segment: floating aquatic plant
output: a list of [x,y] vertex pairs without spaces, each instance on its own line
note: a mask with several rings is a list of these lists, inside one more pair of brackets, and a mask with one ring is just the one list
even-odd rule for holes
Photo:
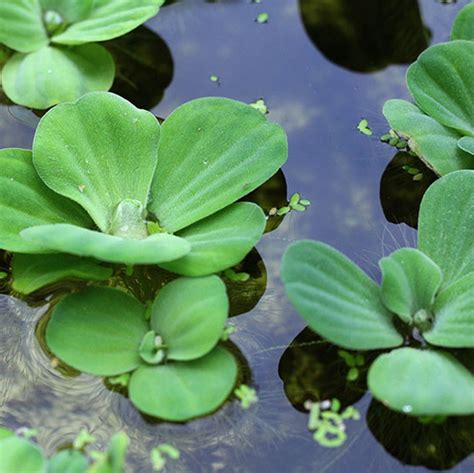
[[114,80],[115,68],[113,57],[106,48],[96,43],[119,37],[129,32],[157,14],[164,0],[145,0],[138,3],[132,0],[83,0],[79,2],[67,0],[9,0],[0,3],[0,43],[12,50],[12,55],[6,62],[1,73],[3,89],[8,97],[15,103],[38,109],[45,109],[62,102],[73,101],[88,92],[109,90]]
[[73,442],[72,448],[63,449],[48,458],[39,446],[33,443],[32,439],[36,434],[26,431],[26,436],[23,431],[14,432],[0,426],[0,455],[1,461],[0,468],[3,473],[18,473],[22,472],[35,473],[63,473],[67,471],[78,473],[123,473],[125,466],[125,458],[128,448],[129,440],[125,433],[121,432],[114,435],[111,439],[106,452],[85,450],[91,443],[95,442],[95,438],[86,431],[82,431]]
[[[290,246],[283,259],[282,278],[291,301],[311,328],[333,343],[345,349],[360,350],[391,349],[410,344],[379,356],[372,365],[368,374],[368,385],[374,396],[392,409],[414,415],[462,415],[474,413],[474,376],[449,350],[460,348],[474,348],[474,245],[471,233],[474,226],[474,171],[465,170],[453,173],[434,183],[425,194],[420,208],[418,248],[402,248],[381,260],[382,284],[378,285],[345,256],[329,246],[316,241],[299,241]],[[397,325],[404,325],[403,331],[398,330]]]
[[84,372],[101,376],[114,377],[129,373],[128,388],[130,400],[140,411],[153,416],[173,421],[182,421],[210,413],[218,408],[231,394],[237,379],[237,364],[233,355],[218,344],[224,332],[229,306],[225,285],[216,275],[202,278],[179,278],[166,285],[158,294],[150,310],[133,297],[120,290],[106,287],[91,287],[79,293],[68,296],[59,302],[54,310],[46,331],[46,341],[49,348],[57,357],[72,367]]
[[194,100],[180,107],[170,115],[161,127],[153,114],[138,109],[120,97],[104,91],[85,95],[75,103],[62,104],[49,111],[40,122],[34,139],[33,152],[17,149],[0,150],[0,177],[2,181],[0,231],[0,248],[17,253],[67,253],[113,263],[134,264],[160,264],[166,269],[183,275],[196,276],[214,273],[231,267],[241,261],[262,236],[267,221],[259,205],[248,202],[234,203],[270,178],[287,159],[286,133],[277,125],[269,123],[263,115],[249,105],[223,98],[207,98]]
[[474,77],[472,73],[474,66],[474,4],[469,4],[458,14],[453,27],[450,42],[435,45],[427,49],[408,70],[406,78],[408,87],[416,103],[412,104],[404,100],[390,100],[385,103],[383,112],[393,130],[398,134],[408,139],[407,146],[414,152],[438,175],[444,175],[457,170],[474,168]]

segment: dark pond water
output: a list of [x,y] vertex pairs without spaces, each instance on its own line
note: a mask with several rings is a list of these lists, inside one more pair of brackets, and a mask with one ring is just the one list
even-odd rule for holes
[[[13,428],[27,426],[39,429],[38,442],[49,452],[72,439],[81,428],[89,428],[103,445],[114,431],[125,430],[131,439],[129,471],[150,472],[149,449],[164,441],[179,447],[183,457],[168,470],[182,472],[251,472],[386,473],[443,470],[466,473],[474,471],[473,445],[474,419],[454,419],[442,427],[426,427],[385,410],[362,391],[348,391],[331,347],[318,343],[286,300],[278,275],[281,256],[288,243],[301,238],[320,239],[340,249],[378,279],[377,260],[395,248],[416,243],[416,232],[410,226],[390,222],[416,220],[416,202],[431,177],[427,174],[418,186],[400,170],[407,158],[399,155],[384,176],[384,171],[395,153],[376,139],[387,130],[380,109],[387,98],[408,96],[403,80],[406,67],[428,43],[447,40],[454,15],[467,1],[448,6],[433,0],[298,0],[265,0],[258,4],[245,0],[214,1],[182,0],[164,8],[148,26],[159,38],[144,29],[130,41],[134,54],[127,53],[124,43],[112,45],[132,76],[143,81],[138,93],[124,78],[115,88],[142,106],[151,107],[162,118],[183,102],[201,96],[218,95],[251,102],[263,97],[270,110],[269,118],[283,125],[289,135],[290,155],[284,170],[289,194],[299,192],[313,203],[305,214],[290,214],[276,230],[266,235],[258,248],[267,269],[268,280],[265,294],[253,310],[231,320],[239,328],[233,339],[247,359],[260,402],[246,412],[234,401],[212,416],[183,425],[160,423],[141,417],[122,395],[108,391],[100,379],[84,375],[71,377],[53,369],[36,336],[37,322],[47,308],[34,308],[9,296],[0,296],[0,423]],[[348,424],[348,441],[338,449],[326,449],[314,442],[306,426],[308,416],[300,410],[305,397],[336,393],[344,403],[356,403],[363,419]],[[15,107],[1,106],[0,111],[0,147],[30,147],[37,118],[31,113]],[[145,61],[146,71],[140,78],[134,62],[149,49],[156,59]],[[358,121],[365,116],[375,133],[370,138],[356,131]],[[269,12],[269,22],[261,25],[254,21],[259,12]],[[219,77],[218,83],[208,79],[213,73]],[[287,347],[298,337],[292,349]]]

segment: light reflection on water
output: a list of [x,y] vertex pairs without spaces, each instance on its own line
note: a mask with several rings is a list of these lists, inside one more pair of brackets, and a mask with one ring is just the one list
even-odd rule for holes
[[[245,0],[231,0],[209,3],[198,0],[184,0],[162,10],[158,17],[148,24],[167,43],[174,60],[174,77],[161,102],[153,110],[157,116],[165,116],[181,103],[196,97],[214,95],[230,97],[248,102],[264,97],[270,111],[269,119],[280,122],[289,134],[290,158],[284,169],[289,194],[297,191],[313,202],[306,214],[290,215],[277,230],[267,235],[259,246],[268,274],[267,291],[253,312],[231,319],[239,328],[233,338],[248,360],[261,402],[247,412],[236,403],[229,404],[212,416],[183,425],[149,422],[136,412],[122,395],[107,390],[100,379],[91,376],[65,377],[53,369],[34,336],[36,323],[45,309],[33,309],[11,298],[0,296],[0,422],[14,428],[25,425],[40,429],[39,443],[50,452],[73,438],[81,428],[88,427],[103,445],[114,431],[124,429],[131,438],[130,459],[131,471],[151,472],[148,456],[150,448],[161,442],[170,442],[182,451],[182,459],[171,467],[175,472],[252,472],[256,471],[293,472],[365,473],[426,471],[421,467],[405,466],[386,452],[366,428],[365,420],[348,424],[348,442],[338,450],[323,449],[315,444],[306,428],[306,416],[293,408],[286,398],[277,365],[289,344],[305,326],[287,302],[278,278],[280,258],[288,243],[300,238],[320,239],[335,246],[357,262],[374,277],[378,277],[377,260],[397,246],[414,245],[417,233],[409,227],[387,223],[379,201],[380,179],[393,154],[391,149],[379,143],[376,138],[387,130],[381,111],[382,103],[390,97],[408,97],[404,82],[405,66],[391,66],[370,74],[351,72],[327,60],[308,38],[301,20],[297,0],[266,1],[254,5]],[[36,117],[16,108],[0,107],[0,147],[30,147]],[[468,1],[460,1],[457,6],[443,6],[432,0],[422,0],[422,20],[432,30],[434,42],[446,40],[455,11]],[[367,118],[375,133],[372,138],[360,134],[354,129],[362,116]],[[449,471],[466,473],[474,470],[474,461],[471,457]],[[269,24],[256,24],[253,19],[261,10],[270,13]],[[365,396],[358,404],[364,416],[371,398]],[[209,80],[211,73],[220,76],[219,85]]]

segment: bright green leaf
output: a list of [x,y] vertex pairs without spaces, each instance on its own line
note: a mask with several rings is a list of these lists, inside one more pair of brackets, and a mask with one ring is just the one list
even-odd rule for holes
[[94,0],[40,0],[43,12],[53,11],[58,13],[66,23],[75,23],[88,17],[92,11]]
[[228,314],[229,306],[225,285],[218,276],[210,276],[202,278],[179,278],[169,283],[161,289],[153,304],[151,323],[153,330],[162,337],[166,350],[168,359],[177,360],[192,360],[204,356],[213,349],[220,339],[223,333]]
[[44,248],[20,238],[20,233],[23,229],[36,225],[60,223],[70,223],[88,227],[94,225],[85,212],[76,204],[64,198],[48,189],[38,176],[33,166],[30,151],[18,149],[2,149],[0,153],[1,184],[0,201],[0,248],[5,250],[26,253],[44,252]]
[[11,265],[12,269],[12,288],[16,291],[22,294],[29,294],[41,288],[60,281],[68,279],[81,279],[95,281],[105,280],[111,277],[113,272],[111,268],[100,266],[96,261],[82,258],[71,255],[60,254],[38,255],[27,255],[18,253],[13,256]]
[[474,136],[474,73],[474,42],[470,41],[459,40],[435,45],[429,48],[420,55],[418,59],[409,69],[407,73],[407,84],[419,107],[426,113],[442,124],[469,136]]
[[424,195],[420,209],[418,231],[418,248],[432,259],[441,269],[443,273],[443,287],[447,287],[464,275],[474,271],[474,242],[472,236],[472,230],[474,226],[474,171],[466,170],[450,174],[432,184]]
[[381,259],[379,263],[382,273],[382,300],[387,308],[398,315],[406,323],[412,323],[414,314],[421,309],[430,309],[435,297],[442,283],[442,273],[439,267],[423,253],[413,248],[403,248],[394,252],[389,256]]
[[268,121],[261,113],[249,105],[223,98],[202,98],[187,103],[176,110],[167,118],[162,126],[158,164],[152,187],[152,199],[149,209],[155,214],[163,228],[170,232],[175,232],[224,208],[252,191],[271,177],[287,159],[287,142],[285,134],[281,127]]
[[401,344],[403,339],[392,324],[392,315],[382,304],[379,287],[361,270],[351,261],[336,250],[323,243],[305,240],[294,243],[287,250],[283,258],[281,274],[289,299],[312,329],[336,345],[350,349],[363,350],[394,347]]
[[48,44],[49,40],[42,21],[42,14],[39,0],[2,0],[0,3],[0,42],[14,50],[26,53],[35,51]]
[[89,94],[74,103],[61,104],[50,111],[43,117],[38,126],[33,145],[34,164],[39,175],[48,186],[56,192],[77,202],[85,208],[100,229],[104,232],[108,231],[115,211],[120,202],[126,199],[136,200],[146,206],[150,185],[156,165],[160,128],[157,119],[149,112],[138,109],[121,97],[108,93],[98,92]]
[[54,309],[46,331],[46,341],[49,348],[56,356],[69,365],[79,370],[96,375],[111,376],[127,372],[137,368],[141,363],[138,351],[142,338],[149,329],[149,325],[145,319],[145,307],[132,297],[119,290],[105,287],[91,287],[79,293],[73,294],[61,300]]
[[135,0],[95,0],[91,14],[86,18],[68,27],[64,32],[53,37],[52,42],[63,44],[72,45],[109,40],[125,34],[142,24],[157,14],[164,0],[141,0],[138,2]]
[[474,348],[474,273],[470,273],[455,282],[440,293],[436,299],[433,309],[434,317],[434,324],[431,330],[423,334],[424,338],[430,343],[434,345],[457,348]]
[[[2,83],[5,94],[14,102],[31,108],[44,109],[63,102],[74,101],[88,92],[109,90],[114,80],[115,66],[111,54],[102,46],[95,44],[87,44],[72,48],[46,46],[32,53],[27,54],[17,53],[12,56],[3,68]],[[63,128],[67,126],[65,121]]]
[[474,161],[473,157],[458,147],[458,141],[463,135],[440,124],[436,120],[425,114],[415,105],[403,100],[393,99],[386,102],[383,109],[384,114],[391,127],[400,134],[408,138],[410,147],[428,167],[439,175],[444,175],[457,170],[474,168]]
[[1,441],[0,442],[0,469],[1,473],[19,473],[23,472],[34,473],[46,473],[46,462],[40,449],[28,441],[24,439],[14,436],[12,436]]
[[451,35],[451,40],[469,40],[474,41],[474,3],[469,3],[459,12],[455,19],[452,30]]
[[369,369],[368,378],[368,385],[373,395],[391,409],[413,415],[461,415],[474,413],[474,377],[468,370],[453,357],[447,353],[409,348],[402,348],[380,356],[376,360]]
[[217,272],[238,264],[258,242],[262,236],[265,228],[266,222],[265,216],[260,207],[252,203],[244,202],[239,202],[228,207],[215,214],[180,231],[176,234],[191,244],[191,251],[181,259],[160,265],[169,271],[188,276],[201,276]]
[[14,436],[14,432],[4,427],[0,427],[0,441],[9,437]]
[[88,460],[81,452],[72,450],[64,450],[57,453],[51,457],[48,463],[48,473],[85,473],[89,464]]
[[184,421],[211,413],[224,403],[233,390],[237,377],[237,364],[233,355],[223,348],[216,347],[213,351],[203,357],[196,360],[184,362],[177,361],[154,367],[141,367],[133,373],[129,387],[129,395],[132,402],[140,411],[153,416],[172,421]]
[[157,233],[141,240],[133,240],[107,234],[73,225],[63,224],[43,225],[32,227],[22,231],[21,235],[26,241],[55,252],[69,253],[74,255],[86,257],[93,257],[102,261],[134,265],[139,264],[156,264],[179,259],[190,251],[190,244],[185,240],[176,236],[164,233]]
[[[458,147],[462,150],[472,155],[474,155],[474,138],[465,136],[465,137],[460,138],[458,142]],[[474,156],[472,159],[474,160]]]

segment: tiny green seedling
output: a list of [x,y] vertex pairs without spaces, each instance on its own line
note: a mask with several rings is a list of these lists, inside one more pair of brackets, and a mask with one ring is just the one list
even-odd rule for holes
[[269,14],[264,12],[263,12],[259,14],[258,14],[255,21],[260,24],[264,24],[268,23],[269,19]]
[[245,384],[241,384],[239,387],[234,390],[234,395],[238,398],[243,409],[248,409],[254,404],[258,402],[258,398],[256,390],[252,388]]
[[360,420],[360,413],[352,406],[348,407],[340,414],[341,404],[338,399],[332,399],[319,402],[305,401],[305,408],[309,411],[308,428],[313,434],[313,438],[319,445],[329,448],[334,448],[342,446],[347,438],[345,421],[350,419],[353,420]]
[[339,350],[338,355],[344,360],[346,364],[349,368],[346,378],[349,381],[356,381],[359,377],[360,373],[359,370],[365,363],[365,358],[363,354],[359,353],[355,355],[352,354],[347,351],[343,350]]
[[250,103],[250,107],[251,106],[259,111],[263,114],[265,115],[269,113],[269,110],[263,98],[259,99],[254,103]]
[[368,120],[364,118],[360,120],[357,126],[357,130],[359,130],[359,132],[367,136],[371,136],[374,134],[373,133],[372,129],[369,127]]
[[235,282],[245,282],[249,280],[250,279],[250,275],[248,273],[244,272],[236,272],[236,271],[232,269],[228,269],[224,271],[224,276],[228,279]]
[[180,451],[172,445],[166,443],[162,443],[151,450],[150,455],[150,460],[154,471],[162,471],[165,467],[167,465],[168,459],[175,460],[179,460],[180,456]]
[[[272,214],[274,214],[281,216],[285,215],[292,211],[304,212],[311,203],[311,200],[301,198],[300,193],[294,193],[290,198],[289,202],[287,206],[282,207]],[[270,215],[272,213],[270,210]]]

